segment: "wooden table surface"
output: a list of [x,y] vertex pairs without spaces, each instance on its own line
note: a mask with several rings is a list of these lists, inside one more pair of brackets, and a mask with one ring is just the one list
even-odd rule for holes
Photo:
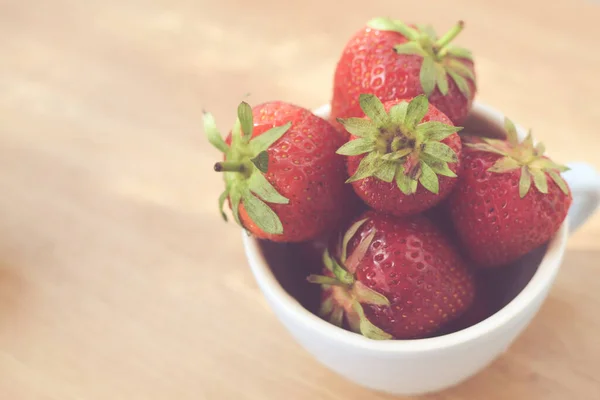
[[[408,2],[347,0],[342,11],[332,2],[166,0],[1,0],[0,13],[0,400],[68,400],[307,399],[354,400],[391,398],[356,386],[323,368],[294,342],[266,306],[245,262],[238,229],[221,221],[215,204],[223,183],[211,169],[219,154],[207,144],[201,126],[201,108],[211,110],[224,130],[232,125],[237,104],[247,92],[251,103],[279,99],[314,107],[329,101],[334,64],[347,38],[373,15],[392,15],[408,21],[430,22],[441,31],[463,18],[468,26],[458,41],[476,54],[480,88],[478,100],[490,103],[535,132],[559,161],[587,160],[600,169],[599,140],[600,3],[593,0]],[[423,398],[444,400],[567,399],[600,399],[600,214],[596,216],[569,241],[567,258],[551,294],[535,320],[509,351],[481,374],[456,388]]]

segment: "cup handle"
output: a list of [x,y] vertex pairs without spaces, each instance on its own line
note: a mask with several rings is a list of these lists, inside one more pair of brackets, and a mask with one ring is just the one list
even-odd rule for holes
[[594,214],[600,204],[600,175],[591,165],[580,162],[576,162],[567,164],[570,170],[562,174],[571,189],[573,200],[568,215],[569,232],[573,233],[590,217]]

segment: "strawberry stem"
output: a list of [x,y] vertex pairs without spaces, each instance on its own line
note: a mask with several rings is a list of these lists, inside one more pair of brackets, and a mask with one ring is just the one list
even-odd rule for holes
[[238,172],[240,173],[245,172],[245,166],[243,162],[237,161],[222,161],[224,162],[219,162],[215,163],[214,168],[215,172]]
[[446,46],[463,30],[464,26],[464,21],[461,20],[451,29],[444,35],[435,42],[435,46],[439,49],[438,51],[443,49]]

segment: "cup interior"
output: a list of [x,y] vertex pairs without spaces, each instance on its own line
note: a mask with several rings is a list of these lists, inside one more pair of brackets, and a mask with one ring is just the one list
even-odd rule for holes
[[[311,284],[306,281],[306,277],[311,273],[320,273],[320,264],[315,259],[306,253],[306,248],[297,244],[283,244],[259,240],[259,247],[266,264],[280,287],[304,308],[311,313],[316,314],[319,306],[319,297],[320,289],[318,285]],[[478,272],[478,279],[486,290],[486,298],[489,302],[490,316],[502,309],[519,295],[535,275],[546,253],[547,244],[534,250],[517,261],[507,266]]]
[[[461,342],[501,324],[508,319],[513,317],[551,283],[557,271],[567,236],[567,225],[565,222],[559,232],[547,243],[535,249],[515,262],[503,267],[479,271],[479,280],[484,282],[490,309],[489,317],[475,325],[450,334],[439,334],[429,338],[392,342],[432,342],[443,336],[453,336],[454,342]],[[323,321],[316,316],[319,304],[320,290],[319,286],[307,282],[305,277],[312,273],[320,273],[321,265],[305,244],[277,243],[255,239],[245,238],[246,245],[252,240],[251,247],[255,249],[260,261],[251,263],[256,277],[264,290],[266,285],[277,286],[268,288],[271,294],[279,297],[276,301],[297,303],[288,309],[298,311],[296,304],[300,306],[300,313],[310,313],[308,320],[325,324],[320,328],[342,330]],[[463,132],[473,134],[485,131],[488,136],[503,136],[503,116],[496,111],[480,104],[475,104],[472,112],[465,123]],[[315,111],[316,115],[327,116],[329,108],[323,107]],[[525,135],[524,129],[517,127],[522,140]],[[368,340],[357,334],[347,332],[361,340]]]

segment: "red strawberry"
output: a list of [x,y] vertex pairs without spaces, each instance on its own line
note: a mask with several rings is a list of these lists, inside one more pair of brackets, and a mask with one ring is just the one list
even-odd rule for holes
[[338,118],[358,117],[363,115],[358,100],[359,94],[366,93],[377,95],[383,102],[399,98],[415,97],[420,94],[426,94],[433,105],[445,114],[456,124],[461,124],[469,112],[476,92],[476,81],[473,62],[469,50],[448,45],[463,29],[462,21],[439,39],[431,27],[410,27],[397,20],[385,18],[375,18],[353,36],[347,44],[339,61],[335,73],[331,117],[333,122]]
[[324,255],[324,275],[310,275],[308,281],[323,285],[323,299],[319,314],[340,327],[345,319],[351,330],[373,339],[405,339],[426,337],[448,322],[460,316],[472,303],[474,291],[473,279],[460,255],[441,231],[430,221],[421,215],[404,218],[368,211],[346,231],[336,249],[331,254],[327,250]]
[[348,156],[348,171],[351,176],[346,182],[351,182],[355,191],[364,202],[374,209],[400,216],[418,213],[432,207],[448,196],[457,181],[456,176],[459,169],[459,158],[462,146],[457,132],[462,128],[453,126],[447,117],[428,102],[423,94],[411,100],[395,100],[382,104],[375,95],[362,94],[359,102],[367,117],[362,118],[339,119],[340,123],[352,134],[351,140],[339,149],[337,153]]
[[463,170],[456,189],[449,198],[448,205],[455,229],[468,255],[481,267],[495,267],[514,261],[549,240],[559,228],[567,215],[572,199],[568,186],[559,174],[568,169],[555,163],[543,155],[545,150],[541,143],[534,147],[531,132],[522,143],[518,142],[516,129],[512,122],[506,118],[505,124],[508,140],[478,138],[466,144],[463,150]]
[[434,336],[444,335],[460,331],[475,325],[493,315],[494,311],[492,299],[492,294],[489,285],[490,285],[483,276],[476,276],[475,279],[476,286],[474,299],[472,305],[460,317],[446,325],[437,333]]
[[491,316],[492,314],[487,304],[481,301],[476,297],[471,307],[460,317],[443,328],[439,333],[433,336],[439,336],[454,333],[466,329],[479,323]]
[[344,137],[327,121],[314,115],[308,110],[294,105],[281,102],[271,102],[251,108],[247,103],[242,102],[238,108],[238,118],[232,134],[224,142],[216,127],[212,115],[204,114],[205,129],[211,143],[225,154],[224,161],[215,164],[215,170],[224,172],[226,188],[220,198],[220,208],[228,198],[235,221],[257,237],[279,242],[297,242],[313,239],[335,226],[349,209],[346,204],[351,197],[351,192],[344,183],[347,176],[343,157],[334,152],[344,141]]

